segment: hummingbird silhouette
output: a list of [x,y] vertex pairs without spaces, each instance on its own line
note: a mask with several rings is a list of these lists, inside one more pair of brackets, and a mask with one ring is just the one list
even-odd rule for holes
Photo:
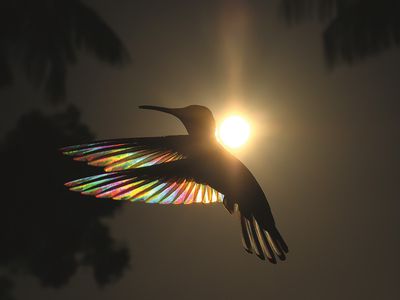
[[91,195],[101,198],[112,198],[116,200],[129,200],[135,202],[170,204],[213,203],[222,202],[225,208],[232,214],[237,213],[240,220],[243,246],[247,252],[254,253],[261,259],[276,263],[276,256],[285,261],[288,247],[278,230],[264,192],[254,177],[244,164],[217,142],[215,135],[215,120],[210,110],[205,106],[193,105],[182,108],[171,108],[143,105],[138,108],[160,111],[171,114],[181,120],[189,134],[183,135],[105,140],[87,144],[66,147],[61,149],[65,155],[73,156],[75,160],[86,162],[90,165],[104,168],[104,173],[72,181],[65,184],[70,190],[80,192],[85,195]]

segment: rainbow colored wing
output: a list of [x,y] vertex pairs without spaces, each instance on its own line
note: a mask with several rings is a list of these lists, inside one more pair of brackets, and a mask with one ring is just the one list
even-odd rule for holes
[[167,137],[140,138],[126,139],[121,139],[100,141],[92,143],[66,147],[61,149],[63,154],[74,157],[74,160],[86,162],[90,165],[99,167],[103,167],[106,172],[111,172],[131,169],[145,167],[177,160],[185,158],[180,145],[186,145],[182,140],[187,138],[187,136],[171,136]]
[[192,179],[178,178],[172,178],[160,176],[156,178],[151,176],[143,175],[135,175],[135,173],[129,171],[115,172],[107,173],[76,180],[66,183],[66,185],[72,191],[80,192],[85,195],[91,195],[100,198],[111,198],[117,200],[126,200],[138,202],[166,204],[183,204],[202,203],[206,204],[213,203],[222,202],[224,196],[216,190],[205,184],[199,183]]
[[183,136],[175,136],[142,138],[107,140],[86,144],[66,147],[60,150],[66,155],[71,156],[76,160],[87,162],[89,165],[103,167],[106,173],[71,181],[65,184],[70,190],[101,198],[111,198],[117,200],[126,200],[150,203],[171,204],[214,203],[223,201],[223,195],[208,185],[195,179],[193,173],[192,160],[186,158],[184,154],[192,145],[188,135]]

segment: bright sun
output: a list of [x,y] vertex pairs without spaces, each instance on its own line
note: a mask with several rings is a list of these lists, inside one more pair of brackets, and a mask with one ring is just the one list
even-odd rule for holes
[[217,137],[221,143],[230,148],[238,148],[244,144],[247,140],[250,134],[250,127],[248,123],[244,119],[239,116],[231,116],[225,119],[219,127],[217,131]]

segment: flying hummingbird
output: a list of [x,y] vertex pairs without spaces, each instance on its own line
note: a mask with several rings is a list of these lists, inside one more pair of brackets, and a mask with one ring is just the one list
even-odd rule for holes
[[288,251],[288,247],[278,230],[264,192],[254,177],[244,164],[224,148],[215,137],[215,120],[210,110],[205,106],[193,105],[182,108],[169,108],[145,105],[138,108],[160,111],[171,114],[181,120],[189,134],[160,137],[148,137],[106,140],[80,145],[65,147],[60,150],[66,155],[73,156],[75,160],[86,162],[90,165],[104,168],[104,173],[72,181],[65,184],[70,190],[80,192],[85,195],[91,195],[101,198],[112,198],[118,200],[129,200],[135,202],[170,204],[212,203],[223,202],[224,207],[232,214],[237,213],[240,220],[243,246],[247,252],[254,253],[263,260],[267,258],[271,263],[276,263],[275,255],[284,261]]

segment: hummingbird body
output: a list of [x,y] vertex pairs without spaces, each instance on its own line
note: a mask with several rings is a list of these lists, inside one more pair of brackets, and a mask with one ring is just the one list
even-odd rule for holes
[[242,230],[242,240],[245,250],[250,253],[254,252],[261,259],[267,258],[271,263],[276,263],[275,254],[283,261],[289,249],[276,227],[273,216],[265,194],[253,175],[244,164],[217,142],[215,135],[215,121],[210,110],[204,106],[193,105],[183,108],[174,109],[154,106],[140,106],[140,108],[156,110],[172,114],[181,120],[189,134],[188,135],[110,140],[97,142],[90,144],[66,147],[62,149],[64,154],[74,156],[76,160],[85,161],[92,165],[105,167],[106,173],[72,181],[66,184],[71,190],[98,197],[106,197],[120,200],[143,201],[150,203],[172,204],[206,203],[221,202],[231,214],[238,212]]

